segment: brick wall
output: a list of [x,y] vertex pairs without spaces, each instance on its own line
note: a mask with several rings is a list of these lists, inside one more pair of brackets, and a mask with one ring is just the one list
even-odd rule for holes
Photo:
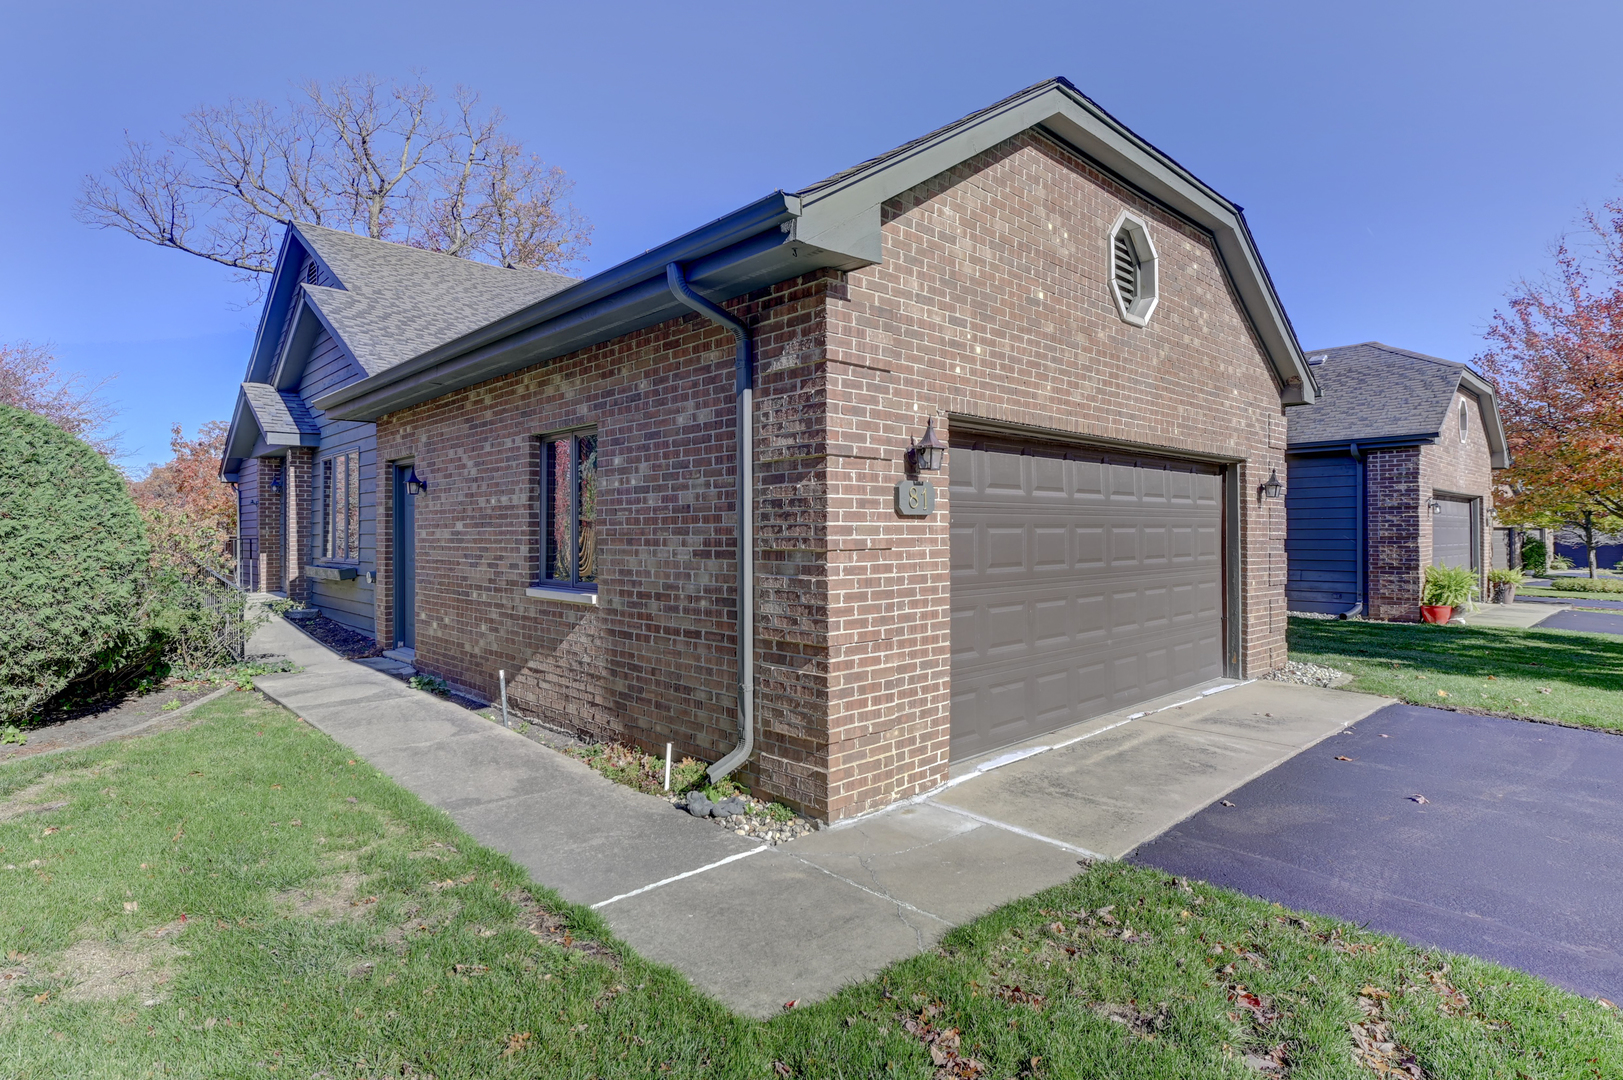
[[[1152,205],[1040,134],[1027,133],[993,148],[884,206],[885,259],[849,276],[847,296],[831,296],[828,337],[829,814],[844,817],[932,787],[945,779],[950,721],[949,552],[950,499],[942,482],[937,514],[927,519],[900,519],[891,508],[891,486],[903,477],[905,449],[933,415],[939,431],[978,419],[1241,461],[1242,668],[1252,675],[1284,664],[1283,502],[1254,497],[1271,469],[1283,469],[1284,420],[1276,383],[1208,238]],[[1107,285],[1109,230],[1124,207],[1145,218],[1157,249],[1161,300],[1148,327],[1136,328],[1120,320]]]
[[[1231,460],[1240,486],[1241,667],[1251,675],[1284,663],[1283,501],[1256,499],[1257,486],[1283,464],[1284,422],[1273,377],[1207,237],[1143,201],[1047,139],[1030,133],[1003,144],[884,207],[885,261],[871,269],[786,282],[725,305],[751,326],[757,345],[757,755],[745,780],[820,817],[841,818],[932,787],[945,778],[950,718],[949,493],[942,482],[937,513],[929,519],[898,518],[890,496],[908,445],[933,415],[939,432],[974,419]],[[431,489],[417,501],[417,665],[488,695],[507,669],[510,701],[523,713],[595,735],[713,760],[735,743],[732,340],[724,331],[695,316],[656,327],[386,416],[378,424],[380,463],[413,457]],[[598,606],[588,607],[525,595],[539,568],[539,436],[591,423],[599,434]],[[1124,206],[1148,219],[1160,259],[1161,305],[1146,329],[1123,323],[1107,290],[1108,228]],[[390,626],[392,493],[380,484],[378,626]]]
[[304,573],[305,564],[313,561],[311,525],[315,492],[313,488],[313,449],[306,447],[289,447],[284,466],[284,499],[288,500],[292,510],[286,521],[288,558],[286,592],[289,599],[301,602],[310,601],[310,580]]
[[[1490,567],[1491,521],[1493,481],[1490,450],[1487,443],[1480,402],[1469,392],[1457,391],[1437,443],[1421,448],[1419,485],[1423,500],[1442,495],[1467,496],[1480,500],[1478,518],[1480,533],[1478,540],[1479,563],[1483,599],[1490,599],[1485,574]],[[1419,550],[1425,563],[1431,563],[1431,513],[1422,516]],[[1469,417],[1465,440],[1460,440],[1458,410],[1461,403],[1465,404]]]
[[287,567],[284,557],[283,535],[285,528],[284,490],[276,490],[275,486],[284,479],[284,461],[279,458],[258,458],[256,498],[257,502],[259,546],[259,576],[260,588],[268,592],[281,592],[285,588]]
[[[736,439],[732,336],[694,315],[384,417],[378,428],[380,462],[412,457],[430,489],[416,501],[417,665],[488,696],[497,692],[497,671],[508,671],[510,703],[523,713],[600,738],[620,739],[713,761],[736,743],[734,464]],[[820,335],[829,275],[787,282],[727,305],[751,324],[757,349],[757,761],[747,778],[809,810],[822,804],[821,731],[825,729],[821,527],[812,509],[822,484]],[[595,607],[525,595],[540,566],[540,436],[592,423],[597,426],[599,463],[598,600]],[[392,489],[380,486],[378,626],[392,626]]]
[[1429,513],[1422,513],[1424,500],[1421,494],[1421,449],[1416,447],[1369,452],[1366,457],[1367,545],[1367,572],[1368,612],[1371,618],[1393,621],[1418,621],[1423,552],[1430,556]]

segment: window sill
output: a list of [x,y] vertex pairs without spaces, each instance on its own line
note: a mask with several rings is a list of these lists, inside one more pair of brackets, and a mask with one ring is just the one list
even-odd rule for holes
[[531,586],[526,589],[527,596],[571,603],[596,606],[598,602],[598,595],[595,590],[591,591],[543,586]]
[[358,568],[354,566],[335,566],[307,565],[303,568],[305,576],[318,580],[339,581],[355,579],[358,575]]

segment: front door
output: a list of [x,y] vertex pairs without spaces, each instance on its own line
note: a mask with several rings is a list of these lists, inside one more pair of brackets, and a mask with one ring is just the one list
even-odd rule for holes
[[396,648],[415,648],[415,507],[416,497],[408,492],[406,479],[413,467],[408,463],[394,467],[393,495],[396,512],[394,516],[394,635]]

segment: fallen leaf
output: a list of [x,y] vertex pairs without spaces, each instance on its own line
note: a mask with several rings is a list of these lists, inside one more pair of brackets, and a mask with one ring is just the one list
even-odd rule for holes
[[1490,675],[1486,677],[1488,680],[1492,680],[1496,681],[1497,677],[1492,675]]
[[794,999],[784,1003],[783,1008],[785,1011],[794,1009],[798,1004],[798,999]]
[[1542,687],[1538,688],[1538,692],[1542,694],[1550,694],[1554,691],[1550,688],[1546,688]]
[[1439,689],[1437,692],[1437,696],[1441,698],[1447,698],[1450,694],[1445,690]]
[[33,996],[33,1001],[37,1004],[43,1004],[51,997],[51,992],[47,991]]
[[1612,1001],[1604,997],[1596,998],[1597,1003],[1606,1008],[1612,1010],[1618,1010],[1619,1006]]
[[1384,738],[1390,738],[1390,735],[1386,734],[1380,734],[1379,737]]
[[510,1058],[527,1048],[533,1037],[531,1032],[516,1033],[508,1037],[505,1048],[502,1054],[503,1058]]
[[1349,757],[1345,756],[1341,756],[1337,755],[1336,760],[1341,761],[1352,761],[1353,759]]
[[1424,795],[1416,793],[1410,796],[1409,799],[1419,804],[1428,804],[1429,800]]
[[134,913],[138,911],[138,901],[126,901],[123,905],[124,911],[127,913]]
[[783,1061],[774,1061],[773,1066],[773,1070],[777,1075],[786,1077],[791,1075],[791,1069]]
[[1220,801],[1220,805],[1227,807],[1233,807],[1237,804],[1225,799]]

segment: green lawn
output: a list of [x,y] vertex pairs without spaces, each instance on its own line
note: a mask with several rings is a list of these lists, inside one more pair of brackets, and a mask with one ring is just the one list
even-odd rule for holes
[[1525,595],[1560,598],[1577,602],[1586,599],[1623,600],[1623,591],[1609,591],[1595,590],[1575,591],[1532,586],[1518,586],[1517,595]]
[[1390,696],[1415,704],[1438,705],[1511,716],[1547,719],[1594,728],[1623,731],[1623,636],[1552,630],[1302,619],[1290,619],[1288,637],[1291,659],[1335,667],[1356,676],[1346,689]]
[[1284,1061],[1292,1078],[1366,1078],[1412,1062],[1430,1078],[1623,1076],[1623,1026],[1615,1011],[1492,964],[1411,949],[1386,937],[1122,864],[1097,864],[1065,885],[1002,909],[952,934],[942,946],[830,999],[762,1023],[740,1019],[612,940],[599,918],[531,884],[516,864],[473,843],[450,822],[328,739],[252,693],[236,693],[201,709],[188,729],[0,767],[0,1077],[587,1077],[1242,1078],[1285,1075],[1253,1066]]

